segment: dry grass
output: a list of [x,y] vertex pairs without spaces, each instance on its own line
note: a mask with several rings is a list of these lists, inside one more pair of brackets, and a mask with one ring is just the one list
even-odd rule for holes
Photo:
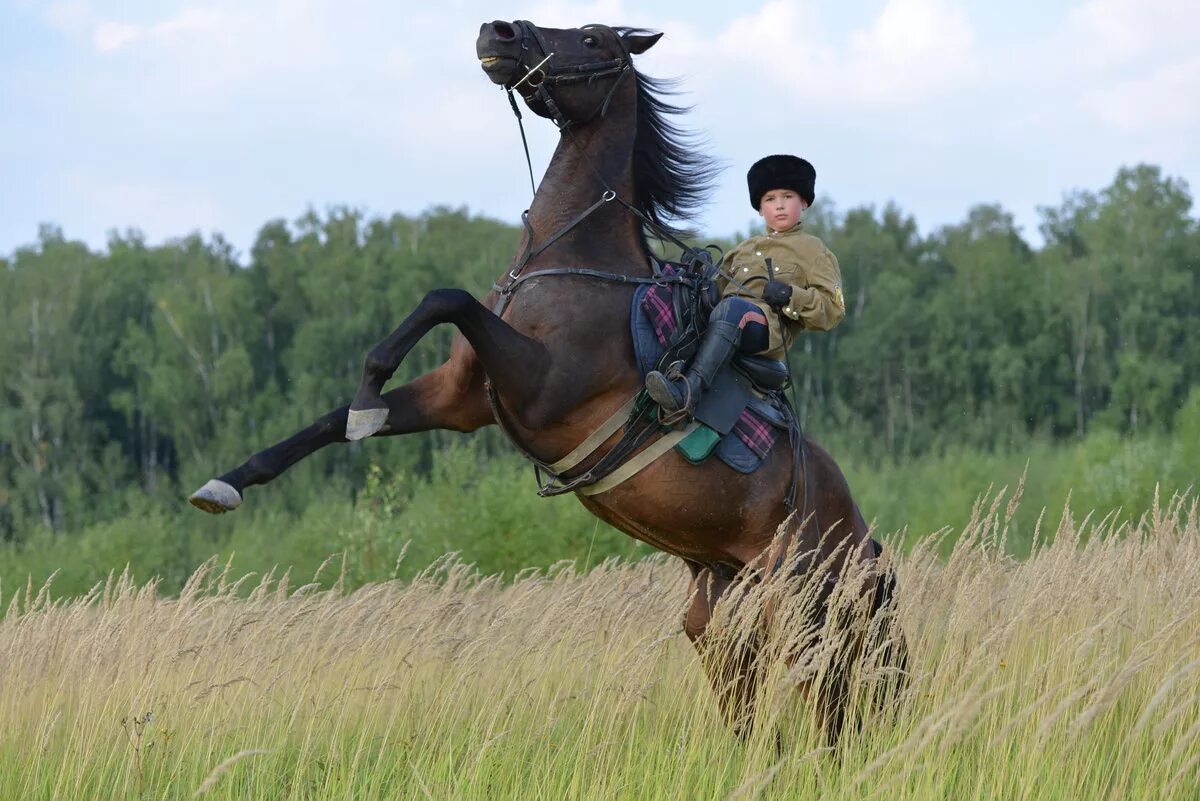
[[[737,741],[722,724],[694,652],[678,630],[687,589],[684,572],[675,562],[609,563],[582,576],[565,567],[504,584],[450,560],[407,585],[379,584],[348,593],[268,577],[236,581],[211,563],[173,600],[122,575],[82,599],[55,603],[32,587],[10,597],[0,630],[0,799],[251,798],[679,798],[1196,798],[1200,768],[1200,537],[1196,504],[1176,500],[1119,533],[1108,523],[1065,523],[1054,538],[1020,563],[1004,556],[1003,539],[1012,504],[982,505],[948,560],[939,560],[933,538],[897,561],[902,590],[895,615],[909,643],[911,680],[898,701],[880,711],[865,709],[862,728],[850,728],[836,753],[823,748],[795,682],[819,680],[842,654],[832,633],[790,669],[776,668],[764,692],[762,724],[748,743]],[[779,610],[775,648],[787,648],[805,635],[794,603]],[[869,657],[854,675],[855,698],[863,699],[885,674]],[[766,590],[756,590],[722,626],[734,638],[741,619],[758,616]],[[783,754],[776,752],[774,729],[783,731]]]

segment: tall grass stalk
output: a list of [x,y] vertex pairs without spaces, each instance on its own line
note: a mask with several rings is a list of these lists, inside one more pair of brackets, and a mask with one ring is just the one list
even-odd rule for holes
[[45,588],[25,587],[5,599],[0,642],[0,799],[381,799],[612,798],[663,799],[1196,798],[1200,770],[1200,533],[1196,503],[1178,499],[1154,506],[1134,524],[1064,518],[1055,537],[1038,536],[1029,559],[1015,560],[1004,547],[1016,506],[998,499],[977,505],[971,523],[945,559],[934,536],[895,559],[901,587],[893,619],[909,645],[908,683],[882,708],[867,701],[891,677],[869,646],[855,663],[850,690],[860,723],[848,727],[836,751],[826,748],[798,687],[818,685],[856,649],[832,629],[834,618],[872,626],[852,592],[835,592],[835,611],[824,631],[804,632],[809,618],[799,601],[781,601],[769,582],[747,591],[741,604],[717,616],[713,637],[736,640],[774,597],[769,652],[795,655],[796,644],[815,635],[809,651],[772,669],[762,692],[760,723],[744,743],[724,725],[694,650],[678,630],[687,595],[686,572],[674,561],[606,562],[582,575],[566,564],[506,583],[448,558],[408,582],[373,583],[350,592],[344,585],[295,584],[289,576],[232,576],[230,567],[208,562],[173,599],[126,574],[112,576],[83,598],[57,601]]

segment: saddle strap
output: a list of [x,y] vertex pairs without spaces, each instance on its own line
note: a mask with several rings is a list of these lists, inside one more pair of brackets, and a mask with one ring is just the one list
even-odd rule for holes
[[[601,430],[590,435],[587,440],[554,465],[545,464],[526,448],[510,427],[502,412],[498,397],[490,381],[485,379],[484,391],[494,418],[501,430],[524,457],[533,464],[541,497],[548,497],[580,490],[601,481],[623,464],[629,453],[641,446],[654,434],[658,426],[654,415],[647,415],[647,408],[639,409],[639,402],[647,397],[640,390],[601,426]],[[561,483],[550,468],[559,468],[568,461],[581,462],[622,426],[626,428],[622,437],[611,450],[587,471],[572,479]],[[552,477],[543,483],[541,472],[547,473]]]
[[545,470],[555,476],[559,476],[579,464],[594,452],[599,446],[620,429],[628,420],[635,407],[639,397],[639,393],[635,393],[629,400],[618,409],[595,431],[567,455],[555,463],[545,466]]
[[693,421],[681,430],[674,430],[664,435],[606,477],[595,483],[577,490],[580,495],[593,496],[610,490],[632,477],[672,449],[701,425],[698,421]]

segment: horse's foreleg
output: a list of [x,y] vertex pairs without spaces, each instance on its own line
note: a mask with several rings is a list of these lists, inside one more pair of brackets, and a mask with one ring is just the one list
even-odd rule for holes
[[463,290],[439,289],[427,294],[416,310],[389,335],[370,350],[365,360],[361,381],[349,409],[345,436],[354,441],[382,431],[393,413],[381,396],[382,389],[417,342],[434,326],[445,323],[456,325],[474,349],[496,389],[519,406],[532,401],[537,395],[548,360],[545,345],[519,333]]
[[[403,434],[437,428],[464,431],[474,430],[491,422],[491,414],[483,392],[483,373],[469,345],[457,338],[449,360],[439,368],[385,394],[383,400],[388,411],[383,433],[387,435]],[[205,511],[216,513],[229,511],[240,505],[246,487],[271,481],[295,463],[328,445],[347,441],[345,434],[349,406],[342,406],[324,415],[315,422],[287,439],[255,454],[237,468],[208,482],[188,499],[192,504]]]
[[[538,398],[549,361],[543,344],[516,331],[463,290],[441,289],[431,292],[394,332],[370,351],[365,363],[362,382],[352,404],[331,411],[297,434],[255,455],[234,470],[208,482],[188,499],[194,506],[216,514],[238,507],[246,487],[271,481],[291,465],[327,445],[376,434],[394,435],[439,428],[468,432],[493,421],[482,386],[485,372],[497,390],[520,407]],[[444,323],[456,324],[463,336],[455,340],[450,359],[442,368],[381,396],[379,392],[411,349],[433,326]]]

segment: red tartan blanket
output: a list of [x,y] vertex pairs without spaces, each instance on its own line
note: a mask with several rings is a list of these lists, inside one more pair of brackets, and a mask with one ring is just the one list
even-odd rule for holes
[[[645,293],[640,304],[642,310],[651,325],[659,345],[665,348],[678,327],[671,295],[673,289],[673,285],[652,285]],[[732,431],[759,459],[766,458],[781,432],[762,419],[748,407],[742,413]]]

